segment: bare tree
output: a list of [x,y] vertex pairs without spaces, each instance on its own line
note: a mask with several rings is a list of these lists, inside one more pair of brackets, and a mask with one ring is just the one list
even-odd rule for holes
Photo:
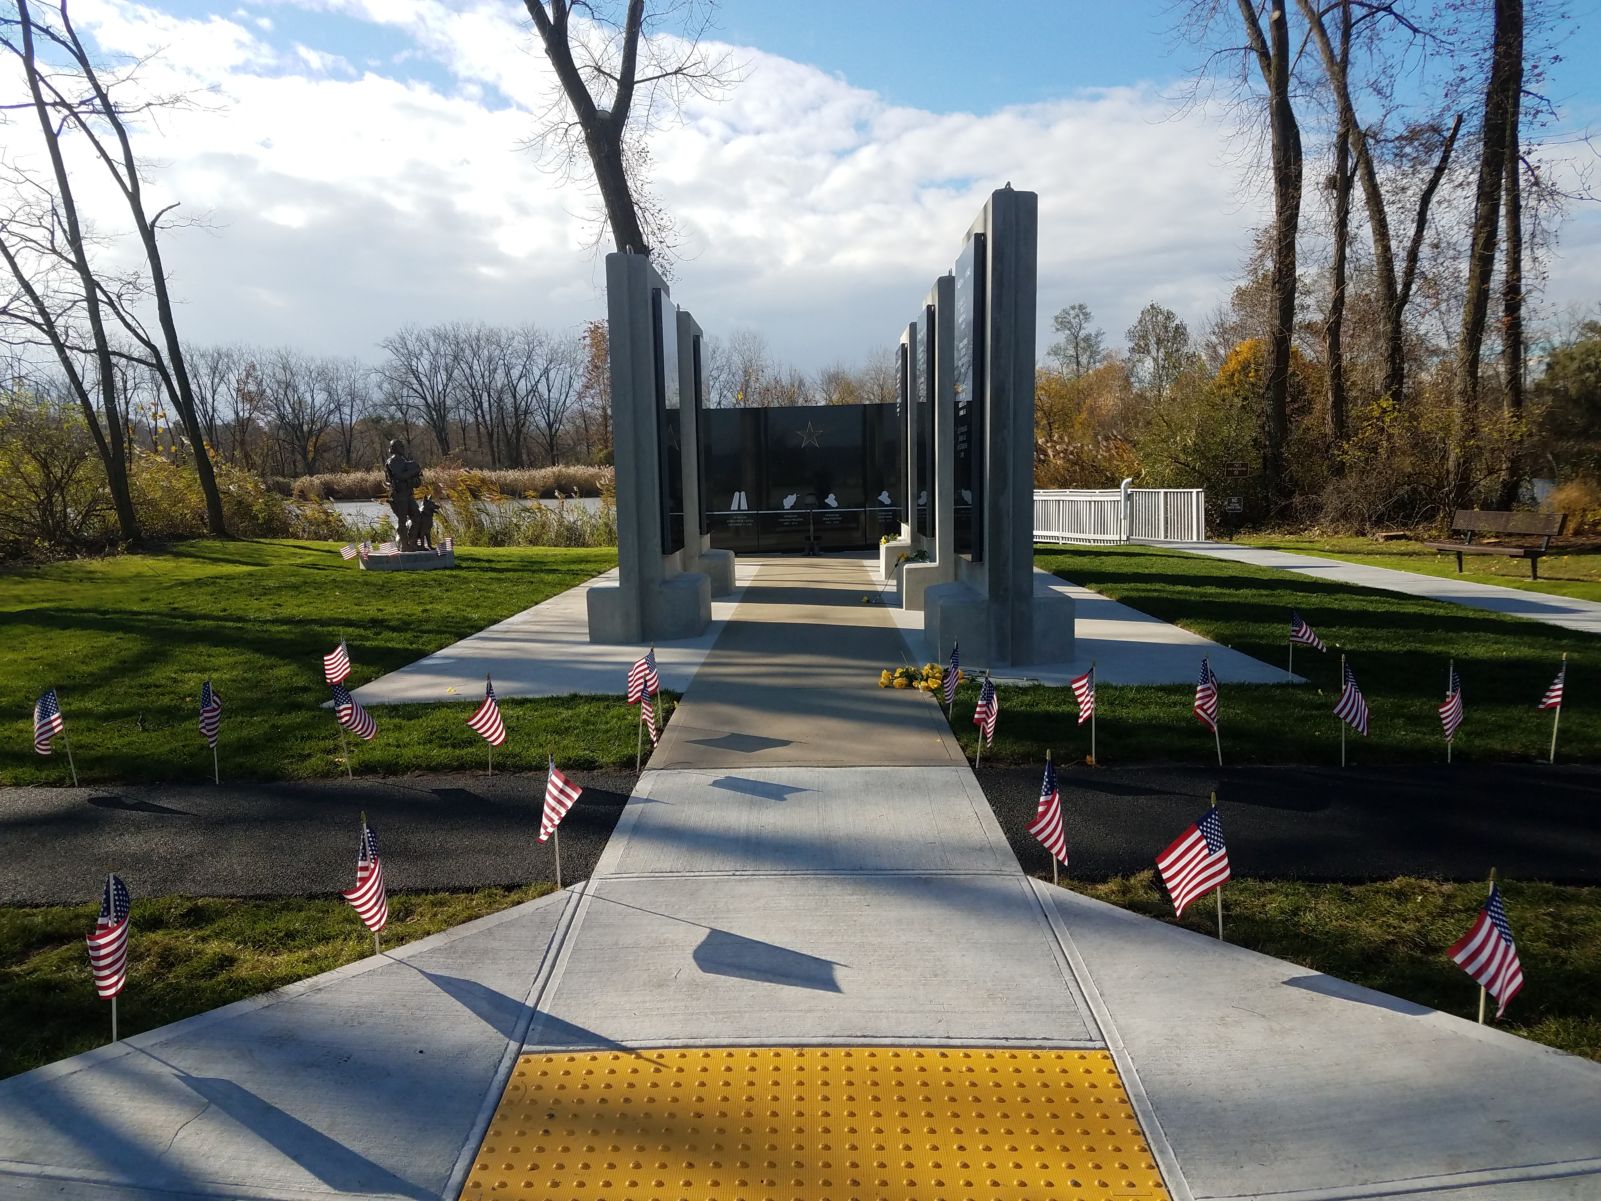
[[1093,316],[1089,308],[1080,302],[1059,310],[1053,318],[1053,328],[1060,338],[1051,345],[1047,353],[1057,362],[1059,370],[1068,377],[1077,379],[1098,367],[1106,355],[1104,331],[1092,327]]
[[379,369],[390,385],[391,395],[403,400],[433,435],[440,455],[445,456],[451,453],[451,425],[458,397],[457,378],[461,368],[460,343],[448,326],[419,327],[407,326],[379,344],[390,356]]
[[1129,377],[1135,389],[1158,403],[1165,400],[1180,375],[1195,360],[1187,325],[1174,312],[1154,302],[1147,305],[1127,332]]
[[337,417],[337,398],[330,374],[322,363],[292,349],[280,348],[268,353],[263,364],[263,388],[267,405],[288,474],[296,471],[312,475],[317,471],[323,440]]
[[579,401],[584,381],[584,351],[581,339],[570,337],[545,340],[545,354],[543,367],[533,379],[531,424],[542,445],[547,465],[555,465],[559,460],[559,445],[569,416]]
[[[671,247],[671,226],[665,213],[649,199],[647,191],[648,139],[655,128],[677,112],[688,96],[716,97],[735,81],[736,69],[726,55],[708,53],[703,43],[714,5],[696,0],[618,0],[608,3],[575,0],[523,0],[561,88],[533,142],[569,173],[579,162],[580,148],[587,157],[616,249],[646,254]],[[665,36],[664,24],[674,26],[674,36]]]

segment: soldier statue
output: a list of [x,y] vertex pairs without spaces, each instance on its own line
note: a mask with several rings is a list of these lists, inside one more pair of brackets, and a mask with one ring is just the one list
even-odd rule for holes
[[418,463],[406,456],[404,443],[394,439],[390,445],[390,455],[385,464],[385,475],[389,488],[389,503],[394,516],[397,538],[403,551],[417,550],[417,524],[420,513],[415,497],[415,490],[422,485],[422,472]]

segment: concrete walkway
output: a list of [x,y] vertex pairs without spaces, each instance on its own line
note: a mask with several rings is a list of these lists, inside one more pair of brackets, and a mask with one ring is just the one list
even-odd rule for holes
[[[318,1197],[600,1196],[592,1179],[564,1190],[560,1163],[481,1163],[478,1149],[520,1053],[757,1046],[1105,1048],[1171,1197],[1323,1199],[1436,1196],[1457,1201],[1601,1199],[1601,1066],[1037,883],[1024,876],[971,770],[913,717],[889,728],[877,749],[869,694],[841,701],[885,763],[825,766],[767,761],[812,747],[831,764],[830,741],[847,737],[829,702],[890,625],[761,620],[757,607],[839,609],[824,561],[813,583],[786,570],[754,584],[711,655],[683,705],[710,737],[680,737],[637,787],[590,881],[572,890],[283,991],[0,1083],[0,1198]],[[796,1180],[750,1196],[903,1198],[903,1188],[803,1189],[812,1135],[790,1126]],[[715,1115],[679,1110],[654,1131],[663,1171]],[[522,1191],[490,1192],[472,1173],[517,1170]],[[885,693],[913,713],[929,698]],[[775,706],[772,678],[798,694]]]
[[1191,553],[1294,572],[1321,579],[1452,603],[1520,617],[1583,633],[1601,634],[1601,603],[1514,588],[1472,582],[1456,577],[1443,577],[1255,547],[1223,543],[1161,544]]

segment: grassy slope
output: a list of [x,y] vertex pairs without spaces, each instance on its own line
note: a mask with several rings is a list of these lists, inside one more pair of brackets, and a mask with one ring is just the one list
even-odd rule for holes
[[[1458,762],[1531,760],[1545,757],[1552,719],[1534,707],[1557,672],[1561,653],[1570,653],[1569,702],[1562,711],[1560,756],[1568,761],[1601,759],[1601,684],[1601,642],[1592,637],[1525,620],[1159,548],[1041,549],[1036,558],[1040,567],[1271,664],[1286,662],[1289,610],[1297,609],[1331,647],[1327,656],[1299,647],[1295,663],[1308,685],[1223,686],[1220,705],[1223,755],[1230,762],[1338,764],[1341,727],[1331,712],[1338,695],[1338,647],[1345,646],[1371,713],[1370,737],[1349,736],[1350,762],[1371,764],[1443,760],[1437,708],[1444,695],[1448,660],[1454,657],[1463,682],[1467,716],[1454,752]],[[1208,762],[1214,758],[1212,735],[1192,717],[1193,684],[1101,688],[1098,697],[1098,745],[1102,762]],[[1077,727],[1070,689],[1002,687],[1000,731],[985,760],[1014,763],[1042,761],[1048,746],[1061,758],[1081,759],[1088,751],[1088,727]],[[971,754],[976,684],[961,689],[952,724]]]
[[[1476,1017],[1478,989],[1444,953],[1469,927],[1484,895],[1484,885],[1404,879],[1359,885],[1314,884],[1249,880],[1229,882],[1225,894],[1225,931],[1231,942],[1462,1017]],[[1601,997],[1594,984],[1601,975],[1601,889],[1514,882],[1506,888],[1505,901],[1527,983],[1510,1005],[1501,1027],[1515,1034],[1601,1061]],[[1096,884],[1068,882],[1074,890],[1152,917],[1172,921],[1171,904],[1149,872]],[[1209,935],[1215,934],[1215,912],[1210,896],[1192,906],[1179,924]]]
[[1235,539],[1241,544],[1303,554],[1325,556],[1370,565],[1601,602],[1601,553],[1591,550],[1568,552],[1554,551],[1540,560],[1541,580],[1531,581],[1528,561],[1489,555],[1467,556],[1464,561],[1464,573],[1457,575],[1455,555],[1440,554],[1413,541],[1382,542],[1360,537],[1319,538],[1252,535]]
[[[201,682],[209,675],[225,702],[222,770],[237,780],[316,776],[340,772],[338,731],[327,711],[319,657],[345,635],[354,661],[352,685],[364,683],[588,579],[616,562],[613,551],[524,548],[458,550],[459,570],[402,576],[361,572],[322,542],[187,542],[165,552],[8,570],[0,574],[0,712],[0,784],[65,783],[69,777],[61,744],[49,759],[32,752],[32,702],[47,685],[58,684],[80,778],[89,781],[206,780],[211,758],[195,727]],[[542,765],[547,747],[575,766],[619,765],[632,759],[633,729],[623,705],[549,697],[503,704],[511,742],[496,759],[510,769]],[[380,708],[378,740],[354,751],[354,765],[361,773],[481,767],[485,745],[465,727],[464,705]]]
[[[372,955],[372,938],[343,899],[334,898],[260,900],[172,898],[138,898],[130,944],[130,983],[119,1001],[119,1032],[129,1035],[231,1003]],[[99,905],[0,909],[0,1007],[8,1037],[0,1041],[0,1077],[96,1047],[109,1039],[109,1005],[94,995],[83,936],[93,926]],[[515,889],[486,888],[467,893],[391,893],[383,946],[389,949],[552,891],[547,883]]]

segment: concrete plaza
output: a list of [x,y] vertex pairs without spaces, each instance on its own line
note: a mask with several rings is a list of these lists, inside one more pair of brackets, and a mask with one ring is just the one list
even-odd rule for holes
[[[761,564],[717,637],[588,881],[572,889],[283,990],[0,1082],[0,1197],[426,1198],[601,1195],[595,1180],[485,1137],[502,1105],[529,1094],[521,1068],[577,1052],[618,1056],[616,1072],[673,1048],[885,1048],[888,1053],[1077,1052],[1106,1058],[1143,1141],[1117,1152],[1131,1163],[1129,1189],[1110,1171],[1041,1195],[1312,1199],[1438,1197],[1462,1201],[1601,1199],[1601,1066],[1028,879],[931,696],[877,688],[877,667],[901,660],[903,640],[888,611],[859,601],[871,588],[865,566],[849,560]],[[796,1181],[709,1193],[669,1183],[614,1187],[608,1196],[908,1197],[941,1195],[914,1154],[894,1183],[822,1185],[816,1113],[796,1120]],[[663,1164],[705,1143],[714,1115],[681,1109],[656,1125]],[[1032,1195],[975,1175],[972,1197]],[[515,1169],[528,1180],[497,1191],[489,1182]],[[1161,1184],[1134,1183],[1147,1161]]]

